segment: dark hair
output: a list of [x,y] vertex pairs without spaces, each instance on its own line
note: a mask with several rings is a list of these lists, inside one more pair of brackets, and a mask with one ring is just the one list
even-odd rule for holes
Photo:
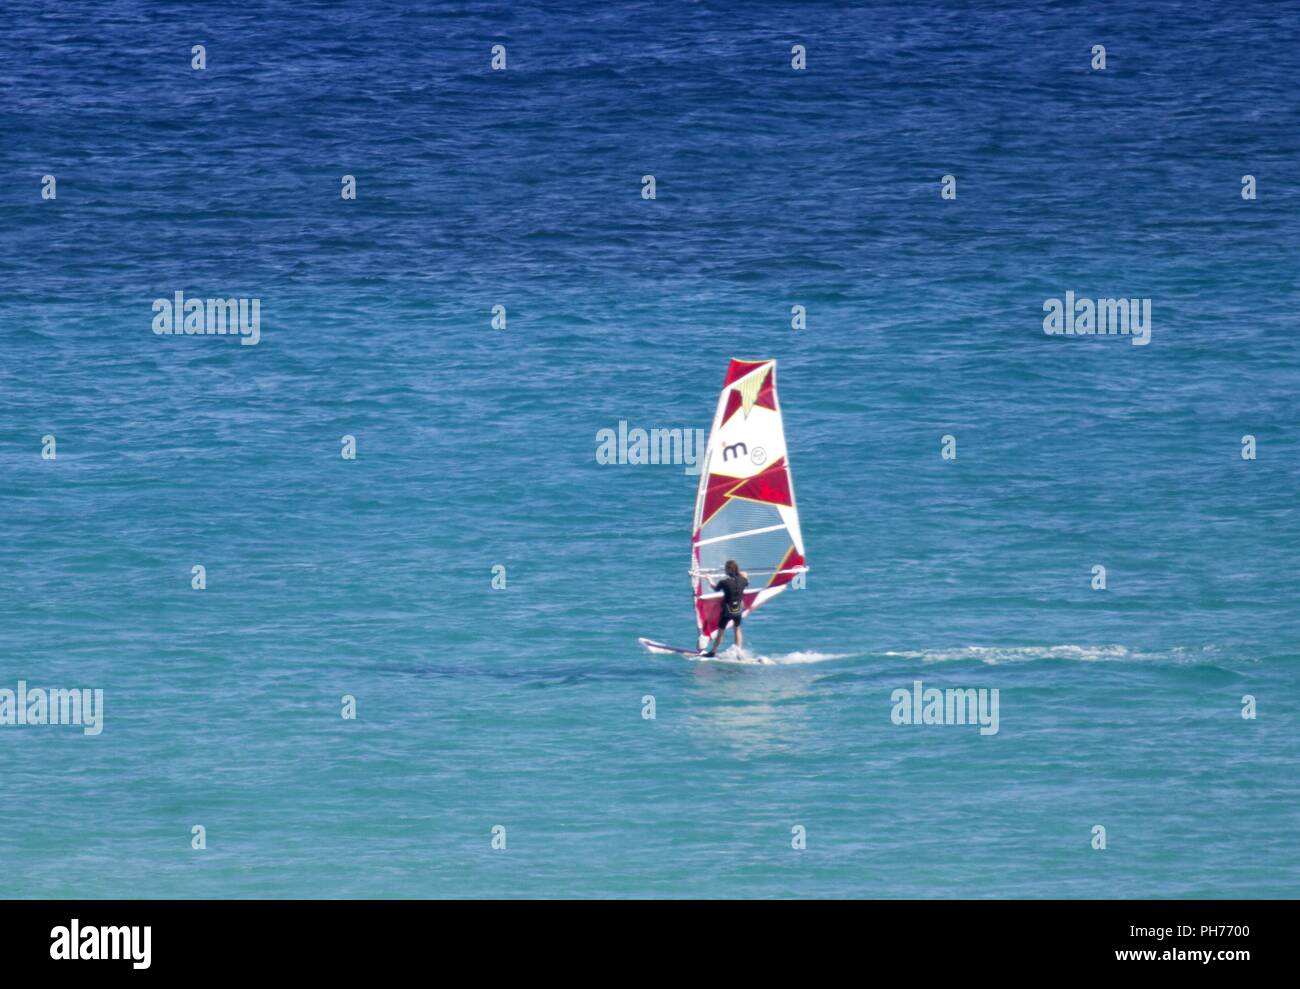
[[728,575],[735,576],[739,573],[739,566],[735,560],[728,560],[725,564],[725,570]]

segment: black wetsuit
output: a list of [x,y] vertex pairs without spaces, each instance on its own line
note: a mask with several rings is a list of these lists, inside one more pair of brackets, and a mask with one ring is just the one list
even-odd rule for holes
[[744,576],[739,574],[735,576],[728,576],[712,586],[714,591],[722,591],[724,595],[719,618],[719,630],[725,629],[729,623],[739,627],[742,622],[743,602],[743,592],[748,584],[748,579]]

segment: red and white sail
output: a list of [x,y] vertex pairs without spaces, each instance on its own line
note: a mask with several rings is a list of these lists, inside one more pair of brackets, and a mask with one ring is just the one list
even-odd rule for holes
[[776,360],[750,361],[732,359],[727,372],[701,468],[693,528],[692,575],[701,650],[718,628],[722,595],[711,588],[723,575],[725,561],[734,558],[748,575],[750,584],[744,594],[745,615],[784,590],[797,575],[807,569],[776,387]]

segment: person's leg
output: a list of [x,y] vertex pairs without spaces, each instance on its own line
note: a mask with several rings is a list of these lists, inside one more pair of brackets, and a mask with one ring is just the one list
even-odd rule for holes
[[733,620],[724,614],[720,618],[720,624],[717,633],[717,640],[716,645],[709,651],[714,652],[721,651],[724,645],[726,628]]
[[714,654],[721,645],[725,632],[725,618],[714,634],[710,636],[704,653],[709,655]]
[[733,626],[735,642],[737,649],[743,651],[743,635],[740,621],[736,621]]

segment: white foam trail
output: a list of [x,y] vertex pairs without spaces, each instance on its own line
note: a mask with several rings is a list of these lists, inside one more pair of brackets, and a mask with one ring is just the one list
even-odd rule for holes
[[815,651],[798,651],[770,658],[776,665],[795,665],[819,663],[828,661],[853,658],[862,654],[848,653],[823,653]]
[[818,663],[835,660],[853,658],[861,653],[823,653],[815,651],[797,651],[787,654],[771,656],[753,654],[745,650],[738,650],[733,646],[716,656],[716,660],[745,665],[801,665]]
[[1050,659],[1089,662],[1125,661],[1130,662],[1155,661],[1190,663],[1206,661],[1212,657],[1202,655],[1216,651],[1213,645],[1195,649],[1177,647],[1163,652],[1143,652],[1115,644],[1109,645],[1087,646],[1065,644],[1052,646],[1003,647],[972,646],[934,650],[885,651],[885,656],[920,660],[925,663],[977,660],[989,665]]

